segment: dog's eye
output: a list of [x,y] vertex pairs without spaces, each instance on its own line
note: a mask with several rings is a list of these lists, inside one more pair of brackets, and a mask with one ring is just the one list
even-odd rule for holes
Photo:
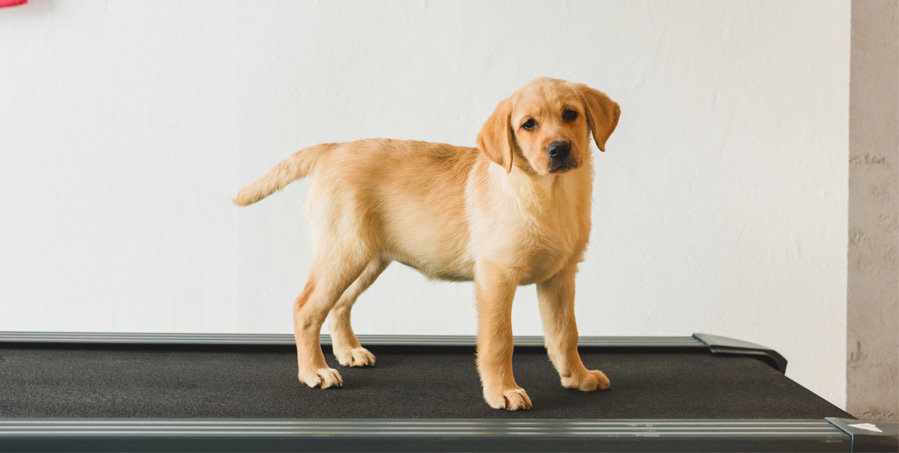
[[537,125],[536,121],[534,119],[530,119],[523,123],[521,127],[524,129],[529,130],[530,130],[534,129]]
[[574,121],[578,116],[578,112],[573,110],[567,109],[565,111],[564,109],[562,116],[563,120],[568,121]]

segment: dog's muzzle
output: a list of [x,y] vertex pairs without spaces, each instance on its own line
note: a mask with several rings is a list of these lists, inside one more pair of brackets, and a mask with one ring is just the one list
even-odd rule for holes
[[571,148],[570,142],[564,141],[554,141],[549,144],[547,148],[547,154],[549,158],[549,172],[551,173],[560,172],[572,169],[577,168],[577,162],[570,156]]

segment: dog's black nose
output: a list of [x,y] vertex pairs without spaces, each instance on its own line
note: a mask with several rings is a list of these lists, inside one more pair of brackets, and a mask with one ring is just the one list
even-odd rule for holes
[[567,158],[571,150],[571,146],[569,142],[563,141],[554,141],[549,144],[547,149],[547,153],[550,158],[558,160],[563,160]]

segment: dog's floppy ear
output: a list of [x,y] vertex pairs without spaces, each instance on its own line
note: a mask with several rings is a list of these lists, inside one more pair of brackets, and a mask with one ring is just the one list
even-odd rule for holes
[[610,99],[606,94],[582,84],[577,86],[584,101],[588,124],[590,128],[596,144],[600,151],[605,151],[605,143],[616,127],[620,116],[620,108],[618,104]]
[[493,113],[488,119],[482,128],[477,137],[478,148],[488,156],[491,160],[504,168],[507,172],[511,172],[513,153],[513,148],[516,144],[510,124],[510,117],[512,109],[512,104],[510,99],[506,99],[499,104]]

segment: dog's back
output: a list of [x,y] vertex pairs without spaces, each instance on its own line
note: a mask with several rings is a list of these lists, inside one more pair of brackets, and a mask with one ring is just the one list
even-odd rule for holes
[[235,199],[235,203],[244,206],[258,201],[299,178],[314,176],[305,210],[314,235],[325,235],[351,231],[359,236],[359,246],[376,250],[387,258],[407,264],[431,277],[449,280],[472,280],[473,262],[468,246],[469,241],[465,200],[465,190],[470,171],[479,155],[478,149],[430,142],[384,139],[366,139],[347,143],[318,145],[299,151],[270,170],[264,177],[241,190]]

